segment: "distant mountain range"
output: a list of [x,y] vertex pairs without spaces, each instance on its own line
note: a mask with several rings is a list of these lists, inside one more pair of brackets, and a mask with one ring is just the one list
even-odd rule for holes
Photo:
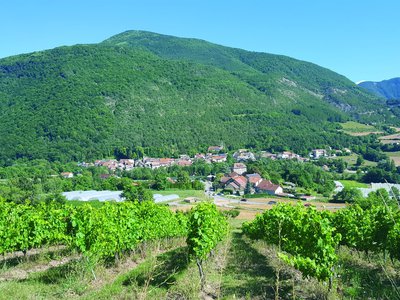
[[378,82],[368,81],[364,81],[359,83],[358,85],[372,92],[377,95],[382,97],[388,100],[400,100],[400,76],[399,78],[395,78]]
[[136,151],[155,156],[175,155],[205,150],[210,145],[224,144],[228,149],[247,148],[306,151],[314,147],[338,147],[354,143],[353,138],[337,131],[337,121],[358,120],[373,122],[392,122],[398,120],[387,108],[383,99],[359,87],[345,77],[320,66],[284,56],[253,52],[216,45],[202,40],[181,38],[142,31],[126,31],[98,44],[69,46],[0,59],[0,164],[18,158],[42,158],[61,161],[81,161],[109,156],[116,152],[120,155],[130,156]]

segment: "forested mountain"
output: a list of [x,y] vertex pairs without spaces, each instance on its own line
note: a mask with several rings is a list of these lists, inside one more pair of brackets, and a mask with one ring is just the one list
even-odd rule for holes
[[400,78],[394,78],[392,79],[386,80],[378,82],[368,81],[364,81],[359,83],[358,85],[374,93],[379,96],[383,97],[388,100],[400,100]]
[[21,157],[66,161],[94,159],[112,154],[115,148],[128,154],[138,148],[144,148],[149,155],[170,155],[201,150],[209,145],[223,143],[230,148],[253,147],[273,150],[290,149],[300,152],[315,147],[348,145],[354,139],[336,131],[336,122],[356,118],[370,121],[391,122],[395,119],[384,106],[384,100],[360,88],[342,76],[316,65],[287,57],[224,47],[199,40],[179,38],[138,31],[129,31],[111,38],[100,44],[71,46],[0,59],[0,164]]

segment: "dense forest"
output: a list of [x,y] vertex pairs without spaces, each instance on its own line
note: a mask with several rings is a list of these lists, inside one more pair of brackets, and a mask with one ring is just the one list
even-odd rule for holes
[[111,156],[114,152],[141,147],[147,155],[166,156],[205,150],[208,145],[224,143],[228,149],[253,148],[279,151],[288,149],[304,153],[312,148],[329,146],[340,148],[356,143],[356,139],[337,131],[339,122],[355,118],[362,121],[393,123],[395,119],[387,109],[383,100],[361,89],[342,76],[316,65],[287,57],[229,48],[198,40],[177,38],[142,32],[126,32],[99,44],[65,47],[0,59],[0,155],[0,165],[6,165],[19,158],[43,158],[52,161],[81,161]]

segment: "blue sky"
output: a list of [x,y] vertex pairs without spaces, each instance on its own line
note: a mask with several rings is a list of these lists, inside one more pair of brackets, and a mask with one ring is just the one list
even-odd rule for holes
[[145,30],[184,37],[192,37],[204,39],[218,44],[251,50],[286,55],[318,64],[344,75],[353,81],[368,80],[378,81],[400,76],[400,16],[400,0],[363,1],[341,0],[252,0],[245,1],[205,0],[144,0],[140,1],[130,0],[95,1],[89,0],[17,0],[5,1],[1,4],[0,49],[0,57],[42,50],[64,45],[71,45],[81,43],[97,43],[113,35],[129,29]]

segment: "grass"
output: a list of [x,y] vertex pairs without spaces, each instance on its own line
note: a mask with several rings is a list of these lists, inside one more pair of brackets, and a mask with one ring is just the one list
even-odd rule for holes
[[87,279],[84,278],[86,273],[83,269],[83,263],[75,261],[62,266],[51,268],[43,272],[31,273],[27,279],[19,280],[5,281],[0,283],[0,289],[2,292],[0,295],[0,299],[60,299],[69,294],[80,295],[86,286]]
[[351,155],[342,156],[338,156],[331,158],[334,159],[341,159],[345,162],[350,166],[352,166],[356,165],[356,163],[358,155],[354,153],[349,154]]
[[353,180],[339,180],[339,182],[341,182],[345,188],[368,188],[369,186],[369,185],[365,183],[361,183]]
[[[358,155],[354,153],[349,154],[351,155],[341,156],[337,156],[331,159],[341,159],[348,164],[349,167],[357,165],[356,164]],[[377,164],[377,162],[375,162],[367,160],[364,159],[362,166],[376,166]]]
[[[371,254],[367,257],[364,253],[360,253],[345,247],[340,247],[339,252],[339,263],[336,271],[339,276],[337,280],[338,291],[341,297],[345,299],[400,299],[400,291],[398,287],[400,286],[399,266],[398,262],[392,264],[389,260],[385,260],[382,255]],[[397,293],[395,287],[397,287]]]
[[253,248],[250,243],[244,240],[240,231],[233,231],[232,240],[228,258],[228,265],[223,276],[222,289],[222,293],[225,299],[239,298],[240,299],[251,299],[260,298],[267,295],[268,299],[273,298],[274,294],[273,283],[274,283],[275,273],[274,269],[267,265],[267,257]]
[[373,161],[365,160],[364,159],[363,166],[369,166],[374,167],[378,165],[378,163]]
[[179,199],[173,200],[175,201],[179,201],[184,199],[188,197],[195,197],[200,199],[201,200],[208,200],[209,198],[205,195],[204,190],[190,190],[172,189],[168,189],[166,190],[156,191],[152,191],[154,195],[155,194],[160,194],[164,196],[166,195],[170,195],[175,194],[179,196]]
[[342,126],[344,132],[347,133],[359,133],[376,132],[377,130],[378,129],[373,126],[364,124],[352,121],[348,121],[348,122],[339,124]]
[[187,251],[186,247],[179,247],[175,249],[159,255],[150,257],[140,264],[135,268],[116,278],[114,282],[105,286],[100,290],[90,294],[85,297],[87,299],[111,299],[116,297],[125,298],[128,294],[130,299],[160,299],[165,297],[170,288],[174,286],[184,271],[188,268]]
[[[163,264],[162,266],[164,274],[170,273],[170,269],[174,267],[178,262],[173,254],[175,250],[178,254],[177,259],[182,259],[186,257],[185,252],[182,248],[184,244],[184,239],[178,238],[176,239],[168,239],[161,241],[147,242],[146,247],[139,247],[133,254],[124,256],[119,265],[106,265],[102,263],[93,263],[83,258],[72,260],[65,264],[48,268],[44,271],[30,272],[28,278],[20,279],[5,278],[4,273],[0,275],[0,299],[69,299],[73,298],[94,299],[115,299],[115,295],[125,295],[123,299],[132,299],[132,296],[128,296],[132,291],[126,288],[128,285],[124,281],[131,273],[140,262],[144,262],[145,266],[153,261],[156,256],[163,252],[171,254],[162,256],[164,260],[172,259],[169,265]],[[22,262],[9,270],[10,275],[14,271],[18,276],[18,268],[29,269],[34,270],[40,264],[44,264],[44,262],[35,258],[28,262]],[[165,281],[160,273],[157,282]],[[159,274],[159,269],[155,271]],[[157,297],[149,299],[159,299]],[[171,280],[165,283],[171,283]]]
[[63,258],[68,257],[76,257],[76,253],[68,248],[63,246],[58,246],[48,247],[44,247],[26,251],[28,255],[24,256],[22,252],[16,252],[12,254],[7,254],[2,257],[4,258],[0,260],[0,280],[7,277],[9,270],[13,270],[17,269],[20,272],[13,272],[17,277],[22,278],[26,274],[26,270],[32,269],[32,267],[37,268],[38,266],[42,266],[46,268],[51,261],[57,261]]

